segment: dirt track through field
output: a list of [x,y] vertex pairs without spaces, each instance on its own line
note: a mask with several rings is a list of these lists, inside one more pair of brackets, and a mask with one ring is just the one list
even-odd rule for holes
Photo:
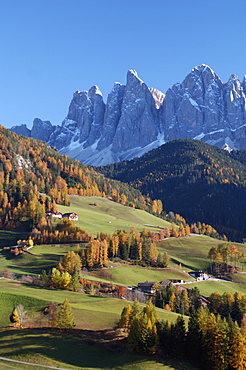
[[3,357],[0,357],[0,360],[5,361],[16,363],[27,365],[38,367],[46,368],[50,369],[61,370],[70,370],[68,369],[59,367],[55,367],[44,365],[39,364],[35,363],[32,363],[16,360]]

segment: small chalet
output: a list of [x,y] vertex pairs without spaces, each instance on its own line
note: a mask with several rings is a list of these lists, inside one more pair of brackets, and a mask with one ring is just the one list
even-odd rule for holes
[[55,218],[62,219],[62,217],[63,217],[61,212],[48,212],[46,215],[49,217],[54,217]]
[[152,282],[145,282],[143,283],[138,283],[138,290],[142,291],[144,293],[150,294],[154,294],[156,291],[155,287],[154,289],[154,284],[156,283]]
[[167,287],[170,283],[175,284],[184,284],[185,282],[185,280],[181,279],[167,279],[165,280],[160,282],[161,286],[163,287]]
[[70,220],[77,221],[78,221],[78,214],[74,212],[70,213],[66,213],[62,215],[63,220],[65,218],[66,218]]
[[193,272],[189,272],[189,275],[195,278],[196,278],[197,281],[201,281],[210,279],[209,278],[209,275],[203,271],[191,271]]

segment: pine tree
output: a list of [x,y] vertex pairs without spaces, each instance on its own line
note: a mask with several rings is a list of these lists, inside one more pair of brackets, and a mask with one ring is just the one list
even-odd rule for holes
[[198,312],[194,311],[191,315],[189,319],[188,325],[187,342],[187,347],[188,357],[198,360],[203,358],[203,354],[201,353],[203,349],[203,338],[201,329],[199,323],[198,316]]
[[130,326],[130,322],[131,318],[132,310],[130,305],[127,305],[129,306],[123,308],[120,321],[119,322],[119,326],[120,328],[124,328],[128,330],[129,330]]
[[229,340],[229,329],[227,321],[225,319],[221,319],[220,315],[215,316],[213,313],[211,313],[207,323],[207,327],[205,337],[204,336],[205,344],[206,355],[208,367],[214,370],[219,370],[217,369],[226,370],[228,367],[228,362]]
[[245,337],[240,330],[239,326],[238,326],[237,322],[233,322],[232,325],[230,336],[230,344],[229,361],[230,365],[234,368],[240,370],[245,370],[246,366],[246,339]]
[[176,296],[175,293],[172,293],[169,300],[169,303],[168,303],[171,310],[172,311],[174,311],[175,307],[176,300]]
[[131,308],[131,310],[130,325],[131,325],[133,318],[139,314],[141,310],[141,307],[139,301],[135,299]]
[[150,301],[148,301],[145,308],[138,314],[133,317],[127,343],[129,349],[134,352],[152,354],[156,352],[158,343],[157,326],[156,327],[157,319],[155,309],[153,303]]
[[71,329],[75,326],[74,322],[74,318],[73,316],[71,307],[68,300],[67,301],[67,297],[62,304],[61,303],[60,309],[58,314],[57,325],[58,328],[67,329]]
[[80,278],[80,274],[78,269],[76,265],[75,268],[75,269],[74,273],[71,278],[70,286],[73,291],[77,292],[79,291],[81,287]]
[[158,335],[162,352],[165,357],[172,357],[172,345],[171,330],[171,326],[168,320],[164,321],[163,320],[157,324]]
[[178,316],[178,317],[174,326],[173,327],[172,333],[173,353],[173,357],[176,358],[183,358],[184,356],[185,351],[185,347],[186,331],[184,318],[182,316]]
[[170,259],[167,252],[164,252],[161,260],[161,264],[163,268],[167,268],[170,262]]
[[64,256],[62,260],[62,264],[65,270],[66,271],[70,274],[72,274],[75,272],[75,268],[76,266],[78,270],[81,270],[82,264],[81,265],[81,260],[79,255],[73,251],[68,251],[66,255]]
[[190,305],[190,301],[188,295],[187,289],[183,289],[185,290],[182,290],[181,295],[181,314],[183,314],[188,315],[189,313]]

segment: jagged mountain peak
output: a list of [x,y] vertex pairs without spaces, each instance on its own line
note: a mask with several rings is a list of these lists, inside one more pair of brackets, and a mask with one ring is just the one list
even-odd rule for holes
[[197,87],[201,86],[204,88],[212,84],[222,84],[222,83],[219,77],[214,71],[212,68],[204,64],[198,66],[191,70],[191,72],[187,75],[182,84],[185,88],[192,89],[194,85],[197,85]]
[[127,73],[127,84],[131,84],[133,82],[134,84],[136,80],[137,81],[141,84],[145,83],[144,82],[141,78],[139,78],[137,71],[133,69],[129,69]]
[[88,93],[89,96],[96,95],[101,95],[102,97],[102,93],[101,91],[97,85],[92,86],[89,90]]
[[208,72],[214,74],[215,74],[214,70],[209,66],[206,64],[202,64],[198,66],[197,66],[192,69],[192,71],[198,71],[202,73],[204,72]]
[[228,81],[233,80],[231,81],[238,80],[238,76],[236,74],[232,74],[229,79],[230,80]]
[[227,142],[232,149],[246,149],[246,74],[241,84],[236,75],[232,75],[227,82],[223,83],[211,67],[204,63],[192,69],[182,82],[176,84],[167,90],[166,94],[154,88],[149,88],[134,69],[128,69],[125,86],[116,81],[104,104],[101,91],[97,85],[92,86],[88,91],[75,91],[66,117],[60,126],[53,126],[42,121],[35,122],[31,131],[24,127],[11,129],[16,132],[42,139],[57,147],[60,151],[87,164],[96,165],[103,165],[140,156],[166,142],[176,139],[197,139],[221,147]]

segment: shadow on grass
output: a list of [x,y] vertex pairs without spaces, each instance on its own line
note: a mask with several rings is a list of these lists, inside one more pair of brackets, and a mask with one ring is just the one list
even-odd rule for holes
[[38,254],[39,255],[31,253],[29,254],[34,257],[41,258],[53,261],[60,261],[60,258],[65,256],[63,255],[65,254],[44,254],[46,253]]
[[[186,269],[194,270],[194,266],[183,263],[182,264],[182,268],[188,268]],[[174,264],[180,265],[181,262],[179,262],[181,261],[174,258],[169,259],[172,261],[170,262],[176,263]]]
[[27,235],[27,232],[18,231],[0,230],[0,247],[16,245],[16,241],[20,239],[25,239]]
[[[179,255],[181,259],[181,260],[179,260],[173,257],[170,258],[172,262],[177,264],[178,265],[182,264],[182,267],[192,270],[204,270],[208,271],[209,267],[209,263],[206,257],[200,256],[190,256],[193,258],[194,264],[195,265],[188,264],[186,261],[186,264],[183,260],[182,262],[182,257],[186,258],[185,257],[189,255],[187,254],[181,254]],[[200,267],[196,267],[197,263]],[[178,256],[177,257],[178,259]]]
[[6,266],[6,268],[10,269],[14,267],[18,268],[19,270],[25,274],[39,274],[43,271],[41,270],[46,270],[46,271],[56,266],[57,262],[58,261],[54,261],[40,257],[29,256],[25,254],[23,254],[16,256],[13,255],[3,251],[1,251],[0,254],[2,256],[7,260],[5,261],[10,261],[14,264],[12,265]]
[[3,357],[17,357],[22,360],[32,360],[32,357],[43,356],[52,360],[84,368],[122,368],[126,365],[133,365],[133,369],[149,368],[143,365],[147,361],[156,362],[157,366],[163,365],[170,366],[174,369],[179,370],[194,370],[196,369],[187,363],[180,361],[174,361],[158,359],[153,356],[148,356],[138,355],[130,353],[125,350],[125,339],[117,340],[118,344],[111,340],[111,345],[115,351],[110,350],[102,345],[98,345],[95,341],[96,337],[100,340],[101,336],[105,334],[104,331],[74,330],[70,332],[47,329],[42,329],[31,329],[7,330],[0,332],[0,355]]

